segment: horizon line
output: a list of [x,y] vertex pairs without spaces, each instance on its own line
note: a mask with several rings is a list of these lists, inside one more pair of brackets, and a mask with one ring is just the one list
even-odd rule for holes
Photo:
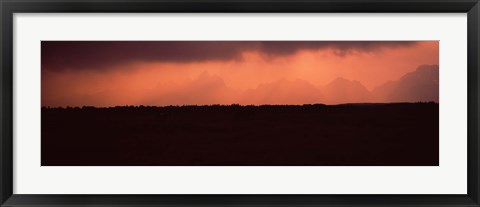
[[214,104],[192,105],[188,104],[182,105],[141,105],[143,104],[137,105],[126,105],[104,106],[94,106],[90,105],[76,106],[41,106],[41,108],[53,109],[57,109],[61,108],[65,109],[72,108],[80,109],[85,108],[152,108],[175,107],[220,107],[218,106],[225,107],[251,107],[274,106],[331,106],[354,105],[377,105],[400,104],[439,104],[438,102],[432,101],[418,101],[414,102],[354,102],[350,103],[328,104],[321,103],[303,104],[258,104],[260,105],[252,104],[243,104],[245,105],[235,103],[229,104]]

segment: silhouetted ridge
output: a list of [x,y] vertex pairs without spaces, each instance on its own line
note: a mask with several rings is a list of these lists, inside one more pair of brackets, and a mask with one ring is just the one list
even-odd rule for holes
[[427,104],[434,104],[438,105],[438,103],[431,101],[427,102],[405,102],[383,103],[377,103],[373,102],[371,103],[367,102],[363,103],[354,103],[332,104],[330,105],[318,103],[316,104],[305,104],[301,105],[285,104],[281,104],[271,105],[267,104],[261,105],[243,105],[237,104],[223,105],[219,104],[205,105],[179,105],[159,106],[137,105],[114,106],[108,107],[99,107],[91,106],[73,107],[69,106],[65,107],[58,107],[42,106],[42,109],[70,109],[74,110],[89,109],[119,109],[123,108],[130,109],[143,109],[148,108],[152,109],[157,108],[161,109],[162,108],[277,108],[288,107],[292,108],[313,107],[321,107],[344,106],[369,106],[392,105],[404,105]]
[[371,95],[367,88],[358,81],[354,80],[350,80],[343,78],[338,78],[323,87],[322,90],[325,94],[330,94],[325,101],[329,103],[342,103],[363,102],[369,102],[371,99]]
[[439,65],[421,65],[414,71],[406,74],[396,81],[390,81],[375,88],[372,93],[375,97],[375,101],[386,102],[402,102],[425,101],[430,101],[439,102]]

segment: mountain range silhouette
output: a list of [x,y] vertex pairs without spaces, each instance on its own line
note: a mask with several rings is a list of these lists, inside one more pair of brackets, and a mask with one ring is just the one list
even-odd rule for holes
[[416,71],[408,73],[396,81],[390,81],[386,83],[375,88],[372,92],[372,94],[375,98],[375,100],[385,102],[403,102],[426,101],[430,101],[439,102],[439,72],[438,65],[422,65],[416,69]]
[[300,79],[292,80],[282,79],[272,82],[260,84],[257,87],[246,90],[238,90],[230,87],[218,76],[204,72],[190,82],[186,82],[175,90],[166,93],[158,94],[156,99],[149,102],[152,105],[172,105],[168,103],[197,104],[230,104],[234,103],[245,104],[308,104],[319,103],[330,104],[353,103],[380,102],[438,102],[439,98],[439,65],[422,65],[412,72],[406,74],[397,80],[389,81],[376,87],[370,91],[360,82],[356,80],[349,80],[341,77],[337,78],[325,85],[317,86],[305,80]]
[[[271,105],[284,104],[291,105],[314,104],[372,103],[411,102],[439,102],[439,65],[421,65],[414,71],[408,73],[396,80],[391,80],[369,90],[359,81],[339,77],[324,85],[316,85],[306,80],[298,79],[293,80],[283,79],[261,84],[253,88],[242,90],[231,87],[219,76],[210,74],[205,71],[195,78],[181,82],[163,82],[143,93],[150,95],[137,103],[129,103],[125,105],[149,105],[156,106],[179,105],[210,105],[214,104],[227,105],[231,104],[252,105],[260,105],[264,104]],[[122,94],[118,91],[106,91],[96,94],[81,94],[82,98],[77,105],[92,105],[89,100],[103,100],[102,97],[108,97],[110,93]],[[104,105],[111,105],[106,101]]]

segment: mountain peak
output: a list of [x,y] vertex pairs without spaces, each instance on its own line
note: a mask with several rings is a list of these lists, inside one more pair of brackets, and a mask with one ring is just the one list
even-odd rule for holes
[[340,77],[339,77],[334,80],[328,84],[323,87],[323,93],[328,94],[328,100],[325,101],[328,103],[342,103],[363,102],[368,102],[370,99],[370,92],[358,81],[354,80],[350,80]]
[[377,87],[373,91],[376,97],[377,101],[396,102],[400,102],[431,101],[438,102],[439,92],[439,65],[421,65],[414,71],[406,74],[396,81],[391,81]]
[[207,72],[209,71],[204,70],[203,72],[199,74],[197,78],[200,79],[206,78],[210,78],[212,76]]
[[340,88],[347,87],[353,87],[358,88],[362,90],[367,90],[364,86],[363,84],[356,80],[351,80],[341,77],[337,77],[337,78],[333,80],[333,81],[326,85],[326,87],[342,87]]
[[351,82],[351,80],[341,77],[338,77],[336,78],[331,82]]
[[439,70],[439,65],[421,65],[417,67],[416,71],[420,72],[431,71]]

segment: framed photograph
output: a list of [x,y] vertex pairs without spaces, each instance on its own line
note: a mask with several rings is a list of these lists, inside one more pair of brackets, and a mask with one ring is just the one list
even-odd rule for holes
[[364,0],[313,1],[269,0],[245,1],[188,0],[184,1],[147,0],[39,1],[2,1],[1,6],[1,168],[0,206],[336,206],[479,206],[479,64],[479,0],[451,0],[379,1]]

